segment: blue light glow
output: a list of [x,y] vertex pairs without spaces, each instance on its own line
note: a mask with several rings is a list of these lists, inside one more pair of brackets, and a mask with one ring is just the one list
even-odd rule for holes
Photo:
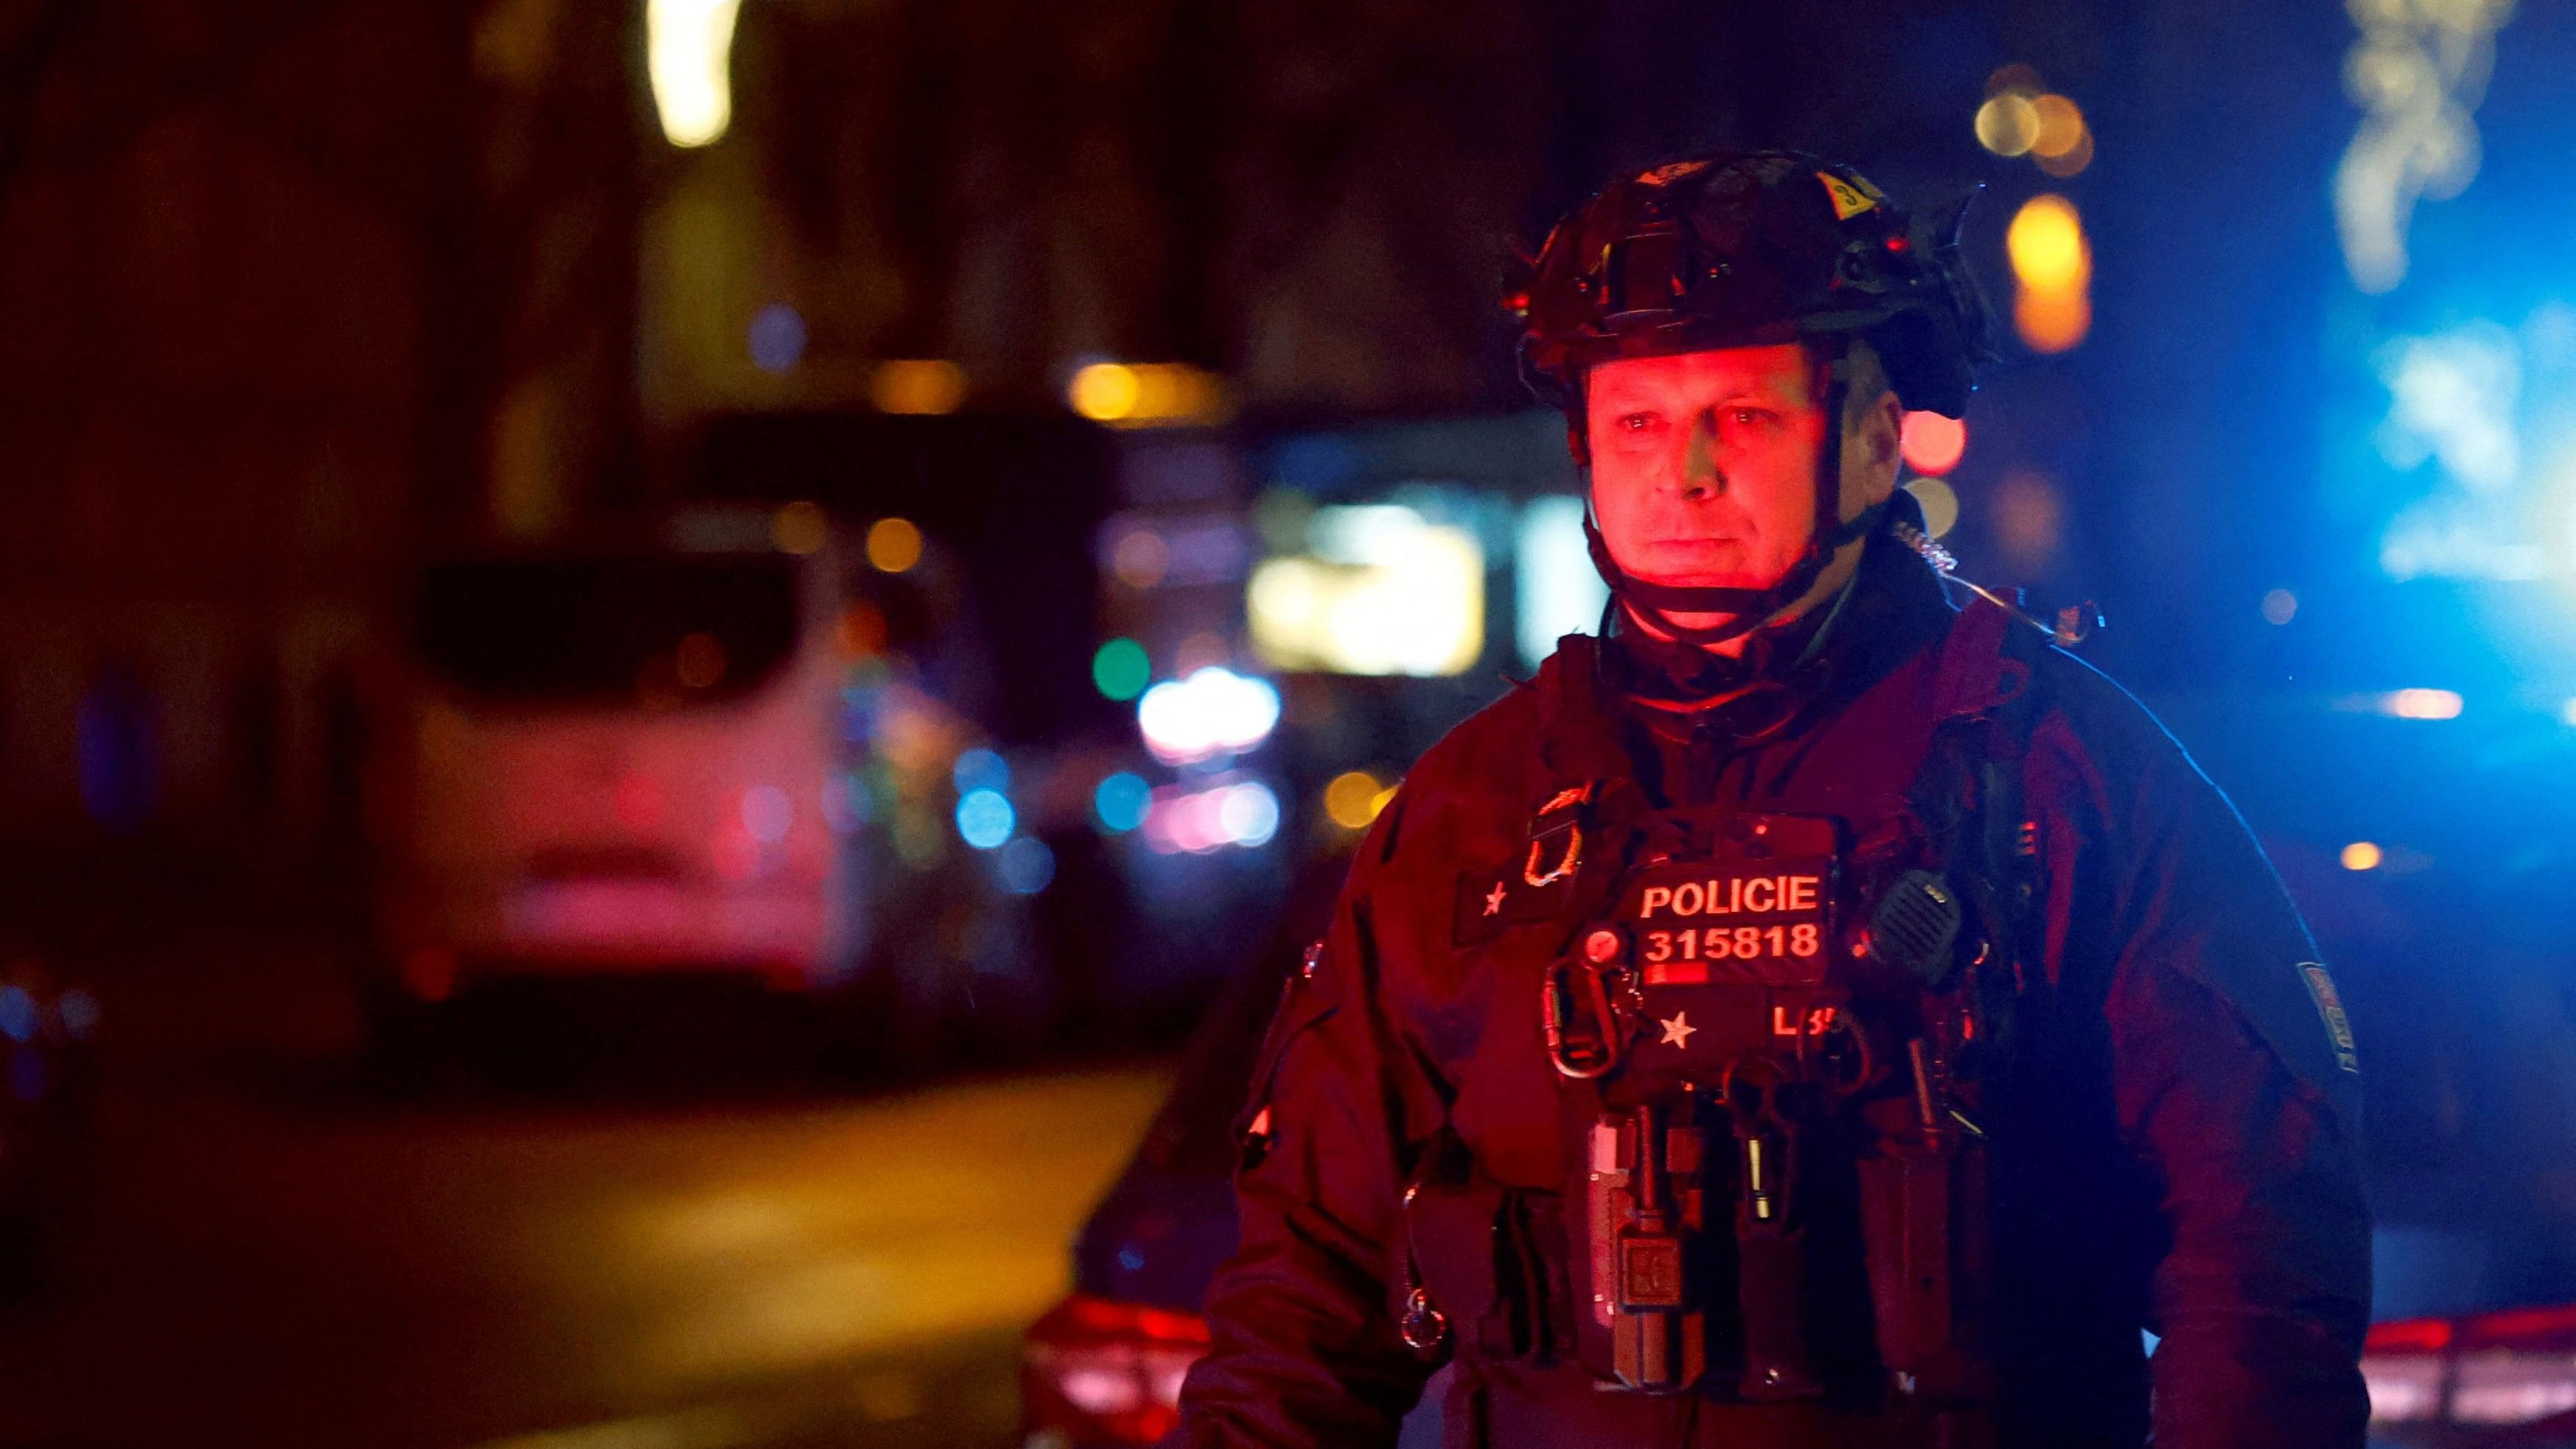
[[1110,833],[1126,833],[1136,829],[1143,823],[1152,790],[1145,780],[1130,772],[1121,771],[1105,777],[1095,790],[1094,809],[1101,826]]
[[952,782],[961,794],[978,790],[1009,791],[1011,773],[1007,762],[994,751],[984,748],[973,748],[960,753],[952,768]]
[[997,865],[1004,888],[1015,895],[1033,895],[1043,890],[1054,878],[1056,866],[1053,851],[1040,840],[1025,836],[1010,841],[998,852]]
[[977,789],[969,792],[960,799],[955,814],[956,828],[962,840],[971,847],[982,850],[996,849],[1010,838],[1016,824],[1016,814],[1008,799],[998,792],[990,789]]
[[1600,623],[1608,592],[1591,560],[1583,531],[1585,504],[1581,496],[1561,495],[1535,499],[1522,510],[1515,541],[1516,641],[1525,666],[1534,669],[1555,651],[1558,639],[1567,634],[1592,632]]
[[1280,820],[1280,810],[1276,795],[1267,785],[1254,781],[1234,786],[1225,793],[1218,806],[1218,822],[1224,836],[1234,844],[1250,848],[1266,845],[1275,836]]
[[38,1008],[31,994],[21,987],[0,988],[0,1034],[18,1042],[30,1042],[36,1034],[40,1021]]
[[783,373],[793,369],[801,360],[807,345],[807,328],[796,309],[779,302],[763,308],[754,318],[749,328],[748,343],[750,355],[755,365],[767,372]]

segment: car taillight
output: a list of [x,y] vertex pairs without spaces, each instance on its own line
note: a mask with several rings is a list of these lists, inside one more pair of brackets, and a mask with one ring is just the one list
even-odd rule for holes
[[1032,1328],[1025,1344],[1022,1371],[1023,1416],[1030,1442],[1073,1446],[1153,1444],[1177,1425],[1180,1388],[1189,1366],[1208,1351],[1210,1330],[1202,1317],[1076,1294],[1052,1310]]
[[2507,1310],[2455,1319],[2420,1319],[2378,1324],[2368,1332],[2362,1367],[2370,1392],[2374,1427],[2401,1433],[2409,1426],[2499,1429],[2576,1419],[2576,1307]]

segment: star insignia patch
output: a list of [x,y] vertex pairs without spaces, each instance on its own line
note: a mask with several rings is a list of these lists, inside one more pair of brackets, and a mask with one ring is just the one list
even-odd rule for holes
[[1687,1037],[1700,1029],[1688,1024],[1686,1011],[1676,1013],[1673,1018],[1659,1020],[1663,1029],[1662,1044],[1666,1044],[1687,1047]]

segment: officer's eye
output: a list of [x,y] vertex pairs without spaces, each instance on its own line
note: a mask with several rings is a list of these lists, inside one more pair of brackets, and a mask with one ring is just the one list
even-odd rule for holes
[[1654,428],[1660,421],[1658,415],[1648,412],[1635,412],[1622,415],[1617,419],[1617,425],[1621,430],[1631,433],[1644,433]]
[[1777,420],[1778,415],[1771,410],[1749,406],[1735,406],[1723,410],[1721,415],[1725,421],[1736,426],[1748,428],[1767,427]]

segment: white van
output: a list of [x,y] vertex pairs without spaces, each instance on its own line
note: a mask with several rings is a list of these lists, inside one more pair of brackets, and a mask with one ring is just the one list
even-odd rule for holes
[[686,549],[660,546],[492,554],[437,562],[421,572],[368,779],[382,957],[374,1004],[399,1008],[444,1000],[478,978],[533,974],[731,972],[793,990],[830,984],[842,968],[856,903],[842,860],[836,737],[838,580],[828,547],[798,556],[767,547]]

